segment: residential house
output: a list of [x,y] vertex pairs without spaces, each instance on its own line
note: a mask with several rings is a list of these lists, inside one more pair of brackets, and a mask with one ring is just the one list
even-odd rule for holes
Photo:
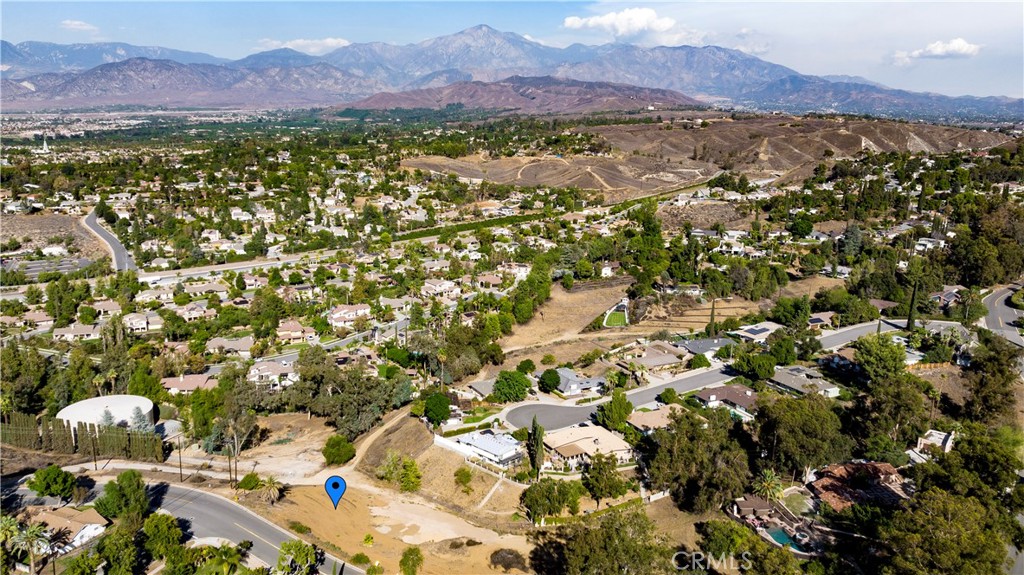
[[633,449],[626,441],[603,427],[590,425],[571,427],[549,432],[544,435],[543,441],[552,464],[556,466],[567,466],[572,469],[587,465],[593,456],[599,453],[613,456],[618,463],[626,463],[633,459]]
[[122,320],[126,329],[133,333],[145,333],[145,332],[162,330],[164,323],[163,318],[157,313],[153,311],[133,313],[124,315]]
[[216,317],[217,313],[216,310],[202,306],[194,302],[192,302],[178,309],[177,313],[185,322],[190,323],[202,319],[207,319]]
[[315,341],[317,337],[314,328],[303,326],[296,320],[287,320],[279,325],[276,334],[278,340],[286,344],[307,343]]
[[631,363],[641,366],[649,371],[659,371],[684,366],[689,356],[687,351],[663,341],[654,341],[638,346],[623,356]]
[[506,433],[495,433],[489,430],[485,430],[461,435],[456,438],[457,442],[467,447],[480,458],[500,467],[505,468],[514,465],[523,459],[522,443]]
[[955,431],[946,432],[930,429],[920,439],[919,437],[915,448],[905,450],[913,464],[922,463],[931,459],[931,452],[936,449],[943,453],[948,453],[953,449],[955,437]]
[[98,312],[99,317],[108,317],[121,313],[122,309],[119,303],[112,300],[102,300],[95,302],[90,306]]
[[757,412],[758,394],[747,386],[735,384],[703,389],[694,396],[702,405],[710,409],[725,407],[745,422],[752,421]]
[[656,430],[667,427],[671,422],[671,415],[683,408],[674,404],[660,406],[656,409],[647,411],[634,411],[627,419],[627,423],[643,434],[649,434]]
[[707,338],[688,340],[684,340],[678,343],[678,345],[693,355],[704,355],[711,360],[720,348],[730,345],[734,345],[737,343],[729,338],[723,337],[721,338]]
[[95,325],[85,325],[76,323],[67,327],[61,328],[57,328],[53,330],[53,338],[68,342],[96,339],[100,338],[100,328]]
[[163,378],[161,381],[162,386],[172,395],[176,395],[180,394],[187,395],[198,389],[202,389],[207,390],[215,388],[218,384],[217,379],[211,375],[207,374],[193,374],[191,375],[182,375]]
[[140,303],[147,303],[153,301],[168,302],[173,301],[174,295],[174,290],[171,288],[156,288],[141,291],[136,295],[135,300]]
[[730,332],[729,333],[736,335],[745,341],[760,343],[764,343],[771,334],[781,329],[785,329],[783,325],[769,321],[765,321],[753,325],[743,326],[738,330]]
[[831,329],[833,328],[833,318],[836,316],[835,312],[827,311],[825,312],[820,312],[811,314],[808,323],[808,328],[812,330]]
[[439,279],[427,279],[424,283],[421,293],[425,298],[438,297],[444,299],[457,299],[461,292],[459,286],[452,281]]
[[489,396],[493,393],[494,386],[496,382],[496,378],[492,378],[470,383],[469,386],[470,390],[476,394],[481,400]]
[[[575,373],[571,368],[560,367],[555,370],[561,380],[557,388],[558,392],[565,396],[570,396],[579,395],[591,390],[598,390],[604,387],[606,382],[604,377],[582,378]],[[542,375],[544,370],[539,370],[534,374],[537,379]]]
[[958,303],[961,299],[960,292],[967,289],[963,286],[959,285],[944,285],[942,290],[929,294],[929,299],[937,304],[941,309],[945,309]]
[[774,511],[770,502],[763,498],[756,495],[748,494],[734,500],[733,509],[733,513],[739,517],[766,517],[772,515]]
[[369,317],[371,313],[371,307],[367,304],[356,304],[354,305],[339,305],[329,311],[327,316],[328,322],[334,329],[343,328],[352,328],[359,317]]
[[51,535],[61,534],[59,540],[64,544],[55,550],[59,554],[64,554],[83,545],[101,535],[110,522],[91,507],[79,509],[69,506],[64,507],[44,508],[29,511],[30,522],[36,524],[44,524]]
[[33,324],[40,329],[48,329],[53,326],[54,318],[42,310],[34,310],[24,313],[22,316],[26,322]]
[[206,349],[207,353],[216,354],[238,355],[247,360],[250,356],[250,350],[255,343],[253,336],[246,336],[241,338],[233,339],[218,337],[210,339],[206,345]]
[[769,380],[770,383],[785,391],[799,395],[810,394],[817,394],[832,398],[839,397],[840,390],[838,386],[824,379],[821,373],[817,369],[800,366],[790,366],[778,369]]
[[815,472],[817,478],[807,485],[810,489],[822,502],[826,503],[835,511],[840,512],[856,504],[871,504],[892,507],[909,498],[907,492],[904,488],[905,480],[892,464],[879,462],[849,462],[851,463],[829,465]]
[[247,375],[247,379],[257,385],[263,386],[267,386],[270,390],[275,391],[282,389],[291,385],[299,380],[299,375],[292,364],[274,361],[260,361],[252,365]]
[[507,262],[499,265],[496,271],[501,274],[509,274],[514,278],[515,282],[519,282],[525,280],[528,276],[532,268],[529,264],[513,262]]
[[620,269],[621,265],[618,261],[613,261],[609,262],[603,262],[600,266],[600,278],[608,278],[614,276],[619,269]]

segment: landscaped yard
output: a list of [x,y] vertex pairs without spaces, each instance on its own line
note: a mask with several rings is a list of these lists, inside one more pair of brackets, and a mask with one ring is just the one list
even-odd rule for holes
[[468,424],[479,423],[484,419],[500,411],[502,409],[498,406],[493,406],[485,407],[481,406],[472,409],[463,419],[463,423]]
[[623,312],[616,311],[611,313],[606,317],[605,324],[606,327],[624,327],[627,325],[626,316],[627,315]]

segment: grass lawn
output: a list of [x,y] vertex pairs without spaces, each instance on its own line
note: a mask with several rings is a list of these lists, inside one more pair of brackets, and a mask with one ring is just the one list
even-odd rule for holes
[[627,324],[626,320],[626,316],[624,312],[613,312],[607,315],[605,322],[606,327],[625,327]]
[[470,415],[465,416],[463,419],[463,423],[469,424],[481,422],[484,419],[502,410],[501,408],[496,406],[492,406],[490,407],[478,407],[473,409]]
[[810,505],[807,497],[799,493],[793,493],[783,498],[784,505],[792,512],[797,515],[801,515],[810,510]]

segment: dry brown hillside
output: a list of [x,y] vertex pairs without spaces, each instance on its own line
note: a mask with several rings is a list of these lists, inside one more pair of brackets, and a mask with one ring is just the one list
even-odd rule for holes
[[835,158],[854,157],[863,150],[876,151],[945,152],[958,149],[989,148],[1010,141],[1007,136],[997,133],[935,125],[845,118],[800,118],[784,116],[771,116],[734,120],[726,118],[712,119],[706,128],[682,129],[679,123],[672,130],[660,124],[616,125],[584,128],[604,137],[613,148],[611,157],[522,157],[493,159],[477,156],[454,159],[432,156],[403,160],[403,166],[521,185],[577,186],[602,192],[607,203],[673,189],[713,176],[722,169],[742,171],[754,178],[777,178],[784,182],[797,182],[809,175],[830,149]]

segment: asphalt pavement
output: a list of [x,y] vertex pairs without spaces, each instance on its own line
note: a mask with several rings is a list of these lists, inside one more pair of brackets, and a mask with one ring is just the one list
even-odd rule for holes
[[112,255],[113,259],[113,264],[116,271],[134,270],[138,269],[130,254],[116,236],[104,228],[98,223],[95,208],[83,220],[84,224],[103,241],[107,244]]
[[1009,299],[1016,290],[1021,289],[1017,284],[1008,287],[997,289],[983,299],[983,303],[988,311],[985,320],[985,327],[1002,336],[1009,341],[1024,348],[1024,339],[1014,324],[1021,317],[1021,311],[1009,306]]
[[[509,410],[504,419],[517,428],[530,426],[535,415],[539,424],[547,430],[554,430],[575,425],[590,419],[600,404],[608,400],[604,399],[584,406],[539,404],[528,404]],[[681,394],[687,393],[722,384],[735,377],[723,367],[695,373],[688,373],[673,381],[643,388],[626,393],[634,407],[653,402],[659,394],[670,386]],[[861,324],[827,332],[819,337],[824,349],[834,349],[845,346],[863,336],[881,331],[882,333],[905,328],[905,320],[881,320]]]
[[[273,568],[276,564],[280,547],[283,542],[299,538],[243,507],[223,497],[189,488],[163,483],[149,485],[153,505],[187,521],[191,538],[218,537],[237,543],[244,540],[252,541],[253,545],[249,553]],[[356,574],[365,575],[364,571],[326,553],[324,561],[319,567],[320,574],[329,575],[345,575]],[[31,492],[23,488],[16,491],[23,496],[22,504],[54,504],[53,500],[35,498]],[[325,505],[324,512],[335,512],[325,495],[324,501]],[[96,491],[100,490],[102,486],[97,486]]]

